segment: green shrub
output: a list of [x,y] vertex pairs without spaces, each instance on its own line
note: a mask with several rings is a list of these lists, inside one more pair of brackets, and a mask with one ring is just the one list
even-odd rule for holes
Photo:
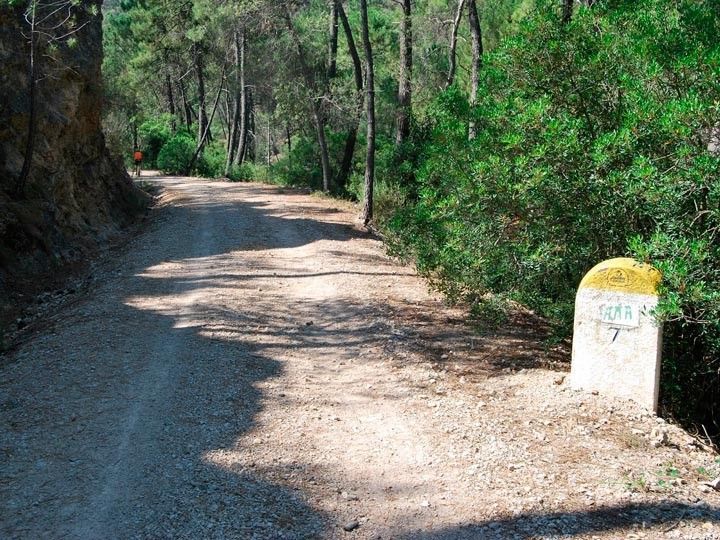
[[224,176],[227,156],[225,146],[222,141],[214,141],[203,149],[202,155],[197,159],[197,174],[204,177],[215,178],[219,178]]
[[249,182],[256,181],[261,182],[266,181],[270,181],[270,177],[268,171],[267,166],[263,165],[259,165],[251,162],[243,162],[240,166],[234,165],[231,169],[228,175],[228,180],[235,182]]
[[272,180],[276,183],[289,186],[307,186],[317,190],[322,189],[322,172],[319,154],[319,149],[314,139],[303,137],[297,137],[289,155],[272,166]]
[[178,132],[163,146],[159,153],[157,160],[157,165],[160,170],[167,174],[186,174],[188,168],[196,149],[195,139],[189,134],[184,132]]
[[157,159],[162,148],[172,137],[171,123],[171,119],[170,115],[166,114],[158,117],[147,120],[140,125],[138,129],[138,133],[141,143],[141,149],[144,154],[143,159],[145,168],[153,168],[158,167]]
[[228,173],[227,177],[230,181],[235,182],[245,182],[252,181],[252,173],[251,168],[248,163],[244,163],[240,165],[232,165]]
[[[317,190],[321,190],[323,186],[323,181],[319,147],[314,137],[299,136],[294,138],[294,143],[290,154],[282,158],[270,167],[270,178],[272,182],[282,185],[293,186],[305,186]],[[326,136],[331,170],[335,176],[340,170],[348,133],[344,131],[340,132],[327,131]],[[358,171],[362,166],[365,145],[364,136],[358,133],[353,161],[351,168],[351,174]],[[344,188],[333,184],[337,178],[333,178],[330,190],[336,194],[343,195],[352,194],[348,186]]]
[[[523,303],[552,318],[559,331],[570,332],[575,290],[584,273],[602,259],[629,254],[654,264],[665,274],[659,315],[665,323],[662,406],[682,421],[702,423],[715,434],[720,434],[720,380],[720,158],[708,154],[705,134],[720,122],[720,14],[711,0],[615,0],[580,9],[569,26],[558,23],[557,2],[541,8],[523,24],[521,31],[484,60],[477,107],[471,111],[459,90],[450,87],[430,108],[418,164],[416,192],[390,222],[394,251],[416,258],[419,269],[450,297],[477,301],[490,291]],[[476,121],[478,135],[472,142],[467,139],[469,119]]]
[[[399,181],[392,178],[377,176],[375,180],[373,197],[374,203],[374,222],[377,227],[382,230],[386,230],[388,222],[391,221],[398,209],[404,206],[406,199],[406,189],[400,185]],[[351,177],[348,188],[348,194],[355,200],[362,201],[364,196],[364,172],[356,172]]]

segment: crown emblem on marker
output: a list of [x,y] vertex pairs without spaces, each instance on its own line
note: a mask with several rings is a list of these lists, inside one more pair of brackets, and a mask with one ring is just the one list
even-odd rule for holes
[[608,274],[607,279],[608,285],[619,287],[625,287],[629,285],[630,279],[629,275],[625,270],[621,269],[612,269]]

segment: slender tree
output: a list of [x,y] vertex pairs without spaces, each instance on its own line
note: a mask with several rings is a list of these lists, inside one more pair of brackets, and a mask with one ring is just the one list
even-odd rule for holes
[[396,144],[401,146],[409,135],[412,111],[412,69],[413,65],[412,50],[412,13],[411,0],[402,0],[402,9],[403,13],[401,23],[400,52],[400,65],[398,95],[398,106],[396,118]]
[[329,81],[337,75],[337,61],[338,39],[338,5],[341,0],[332,0],[331,4],[329,44],[327,75],[327,80]]
[[198,145],[201,146],[212,137],[209,129],[210,125],[207,114],[206,107],[206,95],[205,84],[204,61],[202,49],[200,43],[194,43],[193,47],[194,51],[194,64],[197,79],[198,101],[199,99],[198,110]]
[[268,110],[267,119],[267,127],[266,150],[266,164],[269,169],[271,162],[271,153],[272,143],[271,128],[272,130],[271,121],[271,115]]
[[339,189],[344,189],[346,185],[349,176],[356,143],[360,119],[362,115],[364,102],[362,64],[355,42],[350,25],[344,10],[342,4],[338,3],[338,14],[342,24],[353,66],[354,79],[356,92],[356,99],[355,114],[346,139],[342,162],[336,178],[336,183]]
[[165,75],[165,84],[167,99],[168,111],[171,116],[171,126],[174,133],[177,129],[176,118],[176,110],[175,101],[172,82],[170,73],[168,68]]
[[375,156],[375,136],[376,130],[375,117],[374,68],[373,63],[372,46],[370,41],[367,0],[360,0],[362,35],[364,49],[365,53],[366,89],[367,135],[367,147],[364,186],[364,204],[362,218],[365,227],[369,224],[373,217],[373,208]]
[[220,99],[224,89],[225,81],[225,75],[226,65],[223,65],[218,90],[212,107],[210,116],[205,123],[205,129],[201,135],[193,155],[187,167],[186,174],[190,174],[209,137],[210,127],[214,118]]
[[18,195],[22,195],[25,190],[25,186],[29,174],[33,156],[36,136],[36,98],[37,90],[36,58],[37,36],[36,30],[37,14],[37,2],[31,1],[28,10],[24,16],[29,26],[29,63],[28,67],[29,89],[29,112],[27,137],[23,165],[20,174],[16,183],[16,191]]
[[[477,96],[479,85],[479,74],[482,64],[483,47],[482,40],[482,34],[476,2],[476,0],[467,0],[468,4],[469,23],[472,40],[472,61],[471,78],[470,103],[472,109],[477,104]],[[471,121],[469,127],[469,138],[474,139],[476,135],[476,129],[475,122]]]
[[226,161],[225,173],[226,177],[230,172],[231,167],[239,161],[238,159],[244,152],[244,145],[246,136],[245,132],[246,128],[245,115],[246,96],[245,89],[245,36],[244,27],[240,27],[234,31],[234,44],[235,76],[234,103],[232,120],[230,124],[230,134],[228,144],[228,153]]
[[236,137],[237,143],[237,150],[233,160],[235,164],[242,164],[247,152],[247,147],[250,111],[249,103],[249,91],[246,79],[246,43],[244,31],[240,41],[239,70],[239,83],[240,121],[239,132]]
[[317,138],[320,149],[323,181],[323,191],[329,192],[330,187],[331,173],[328,148],[325,133],[325,122],[322,107],[322,97],[319,91],[312,71],[306,59],[306,55],[296,28],[293,23],[287,4],[283,3],[284,7],[283,13],[285,20],[286,26],[291,36],[293,41],[303,77],[308,88],[311,94],[311,107],[316,130]]
[[192,119],[194,114],[191,106],[187,98],[187,94],[185,89],[185,85],[181,77],[179,81],[179,85],[183,107],[184,118],[186,126],[189,132],[192,125]]
[[457,38],[463,10],[465,4],[465,0],[459,0],[458,2],[456,14],[454,19],[451,31],[449,54],[448,58],[449,68],[446,83],[446,88],[451,86],[454,82],[456,72],[457,60],[456,58],[457,54]]
[[246,116],[246,140],[243,155],[239,156],[240,162],[247,160],[254,163],[256,158],[256,117],[254,93],[253,88],[248,86],[246,90],[247,97]]
[[[87,8],[72,0],[30,0],[23,14],[27,29],[27,33],[23,33],[23,37],[27,39],[29,47],[28,68],[28,117],[27,136],[22,167],[15,184],[15,191],[17,196],[23,196],[31,168],[34,155],[37,132],[38,110],[37,88],[39,81],[43,76],[40,60],[51,55],[47,52],[51,47],[70,39],[88,24],[89,20],[78,23],[76,19],[77,15],[82,13],[81,8]],[[95,15],[91,10],[85,17],[90,17]]]

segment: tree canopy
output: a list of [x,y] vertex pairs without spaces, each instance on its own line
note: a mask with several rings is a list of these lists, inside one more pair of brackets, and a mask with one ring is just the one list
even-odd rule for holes
[[569,334],[575,290],[584,272],[604,258],[629,255],[657,266],[664,274],[662,303],[656,315],[666,326],[662,400],[667,412],[720,433],[720,291],[718,155],[707,147],[720,125],[720,13],[714,0],[603,0],[577,3],[559,0],[379,0],[371,2],[247,0],[123,0],[105,3],[106,133],[114,151],[128,157],[133,146],[143,146],[151,165],[170,171],[307,186],[366,201],[366,219],[382,229],[394,253],[412,259],[435,286],[453,299],[470,303],[477,312],[501,317],[509,302],[521,302],[554,323],[559,340]]

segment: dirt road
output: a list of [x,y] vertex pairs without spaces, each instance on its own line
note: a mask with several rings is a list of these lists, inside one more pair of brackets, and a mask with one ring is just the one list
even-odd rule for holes
[[165,178],[163,201],[146,232],[97,274],[96,286],[86,298],[58,314],[20,348],[0,361],[0,538],[156,539],[449,538],[720,538],[719,494],[701,483],[720,473],[716,456],[699,448],[687,434],[628,403],[611,402],[569,391],[560,371],[547,369],[547,358],[531,326],[520,319],[480,336],[464,325],[461,313],[445,307],[410,270],[385,257],[381,243],[353,226],[354,215],[340,203],[267,186]]

